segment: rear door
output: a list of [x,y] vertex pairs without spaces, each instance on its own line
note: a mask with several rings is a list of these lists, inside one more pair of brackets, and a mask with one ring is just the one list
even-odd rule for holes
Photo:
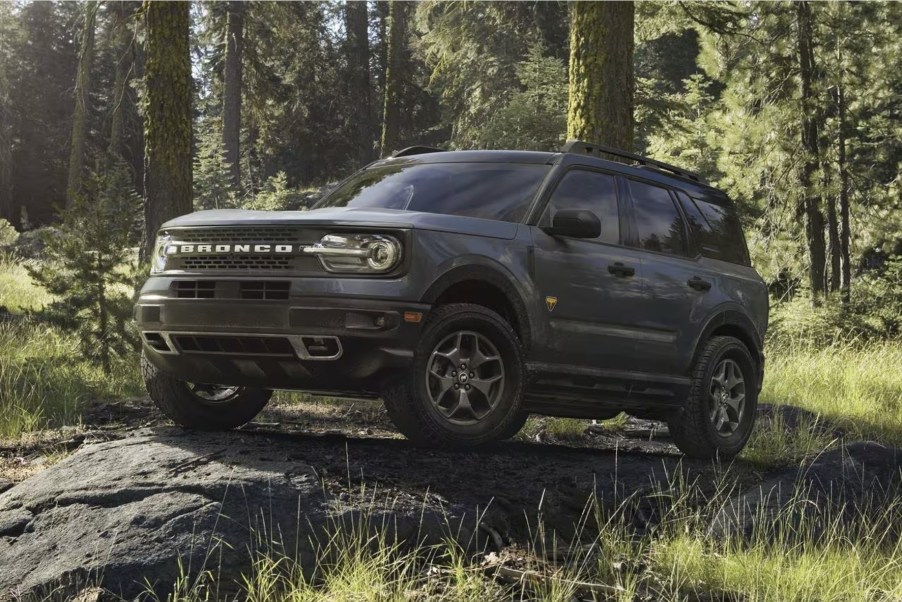
[[[567,170],[552,193],[537,226],[532,228],[535,248],[535,278],[541,298],[545,300],[549,336],[539,360],[543,362],[617,370],[628,369],[635,364],[637,351],[633,325],[637,300],[643,295],[640,253],[621,244],[626,237],[626,222],[623,218],[616,177],[609,173],[580,167]],[[563,209],[584,209],[594,212],[601,220],[601,234],[595,239],[580,239],[546,234],[541,228],[550,224],[555,213]]]
[[638,323],[642,328],[636,343],[642,348],[641,371],[662,375],[686,376],[686,368],[694,350],[694,344],[716,301],[715,280],[707,267],[701,263],[690,241],[686,220],[677,203],[675,192],[657,184],[627,177],[626,182],[632,206],[631,211],[635,235],[632,241],[641,251],[643,273],[648,294],[640,300],[641,314]]

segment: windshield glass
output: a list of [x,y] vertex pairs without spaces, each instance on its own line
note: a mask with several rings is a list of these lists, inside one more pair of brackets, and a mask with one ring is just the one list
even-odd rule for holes
[[377,207],[517,222],[522,219],[529,203],[549,169],[547,165],[496,163],[430,163],[383,166],[361,171],[315,205],[314,209],[329,207]]

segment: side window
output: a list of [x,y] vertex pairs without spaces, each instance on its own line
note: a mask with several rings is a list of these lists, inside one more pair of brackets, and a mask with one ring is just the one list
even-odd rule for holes
[[629,180],[630,191],[633,201],[639,247],[646,250],[681,255],[686,255],[686,238],[683,220],[667,189],[637,181]]
[[591,211],[597,215],[601,223],[601,234],[596,240],[607,243],[619,243],[619,235],[620,231],[615,178],[607,174],[582,170],[571,170],[565,174],[552,194],[545,211],[543,222],[550,223],[557,211],[564,209],[579,209]]
[[689,221],[690,228],[704,256],[743,265],[749,265],[748,255],[739,219],[732,207],[725,207],[690,197],[679,191],[678,196]]

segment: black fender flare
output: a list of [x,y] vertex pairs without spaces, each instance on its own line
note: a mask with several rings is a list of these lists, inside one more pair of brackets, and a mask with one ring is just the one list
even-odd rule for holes
[[734,306],[726,306],[709,318],[696,341],[695,341],[692,361],[689,367],[690,371],[694,365],[704,343],[711,337],[713,332],[719,328],[727,326],[737,330],[741,333],[740,340],[749,347],[749,351],[756,363],[756,367],[760,379],[763,369],[764,358],[763,349],[763,342],[753,321],[744,311]]
[[420,299],[421,303],[433,304],[442,294],[453,286],[465,282],[473,281],[489,285],[500,291],[514,310],[515,318],[517,322],[516,327],[522,336],[521,343],[528,348],[532,341],[532,322],[525,300],[526,294],[521,289],[519,281],[506,269],[500,266],[481,264],[467,264],[453,267],[436,278]]

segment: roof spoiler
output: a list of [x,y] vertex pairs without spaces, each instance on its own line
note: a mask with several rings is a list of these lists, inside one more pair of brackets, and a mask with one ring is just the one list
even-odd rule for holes
[[604,158],[605,154],[630,160],[644,167],[665,171],[696,182],[704,183],[703,179],[697,174],[670,164],[618,149],[578,140],[568,140],[563,147],[561,152],[588,155]]

